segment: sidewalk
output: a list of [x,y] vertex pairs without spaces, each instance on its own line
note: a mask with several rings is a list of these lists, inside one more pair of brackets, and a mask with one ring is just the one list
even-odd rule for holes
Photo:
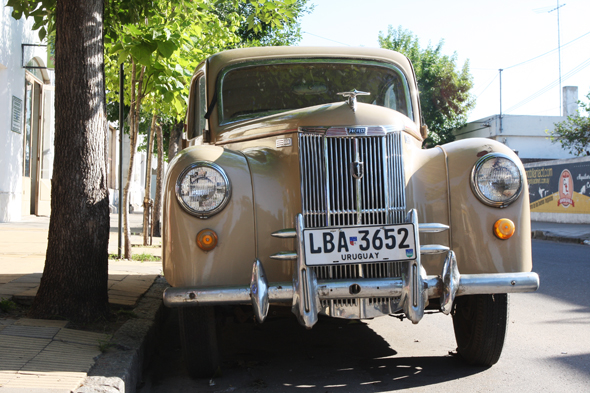
[[531,222],[532,235],[534,239],[548,240],[562,242],[585,244],[590,245],[590,224],[566,224],[547,222],[536,222]]
[[[72,329],[65,320],[37,320],[20,317],[0,312],[0,392],[63,392],[134,391],[140,373],[144,352],[149,351],[147,344],[155,329],[162,310],[162,293],[167,285],[161,274],[161,262],[140,262],[124,260],[110,260],[109,265],[109,301],[114,308],[123,310],[122,314],[129,318],[112,334],[106,334]],[[0,223],[0,299],[6,307],[16,303],[27,306],[31,303],[37,290],[44,266],[49,218],[32,216],[15,223]],[[161,256],[160,238],[154,238],[154,245],[149,247],[134,247],[143,243],[142,236],[132,234],[131,241],[135,255],[144,253]],[[118,215],[111,215],[111,229],[109,247],[109,254],[118,254]],[[141,233],[142,213],[135,213],[130,215],[131,233]]]

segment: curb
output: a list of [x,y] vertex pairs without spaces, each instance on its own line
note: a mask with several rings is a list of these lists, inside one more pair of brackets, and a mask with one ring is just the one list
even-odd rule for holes
[[164,290],[169,286],[164,277],[158,277],[150,288],[143,296],[134,310],[137,317],[126,322],[116,331],[111,340],[112,348],[98,357],[95,363],[81,386],[74,393],[118,393],[122,392],[131,393],[135,392],[141,379],[145,361],[149,359],[154,351],[157,337],[161,324],[165,320],[168,310],[163,304],[162,297]]
[[532,239],[553,241],[555,242],[570,243],[588,245],[590,245],[590,240],[580,238],[557,235],[549,231],[537,230],[533,230],[531,234]]

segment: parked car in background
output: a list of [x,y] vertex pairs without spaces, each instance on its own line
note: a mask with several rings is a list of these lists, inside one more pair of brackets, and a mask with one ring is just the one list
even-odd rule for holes
[[459,354],[469,363],[491,367],[501,355],[508,319],[508,293],[535,291],[540,281],[532,270],[529,205],[526,180],[520,159],[505,145],[488,139],[467,139],[428,149],[422,146],[428,130],[421,120],[419,94],[412,65],[405,56],[385,49],[276,47],[230,50],[211,56],[198,67],[192,78],[186,135],[189,145],[171,163],[166,180],[163,238],[163,264],[165,277],[171,286],[163,295],[166,306],[179,307],[181,339],[186,363],[192,376],[211,376],[219,364],[215,331],[215,306],[251,304],[258,322],[264,322],[271,304],[290,307],[302,325],[312,329],[320,314],[335,318],[364,319],[400,314],[417,324],[428,308],[452,315]]

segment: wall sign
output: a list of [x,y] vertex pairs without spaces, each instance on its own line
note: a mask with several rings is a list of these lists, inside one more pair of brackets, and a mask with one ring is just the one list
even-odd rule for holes
[[14,96],[12,98],[11,127],[11,130],[17,133],[21,133],[22,116],[22,112],[23,107],[22,100]]
[[526,173],[529,186],[530,207],[532,212],[553,213],[569,213],[590,214],[590,161],[565,164],[561,164],[541,166],[526,168]]

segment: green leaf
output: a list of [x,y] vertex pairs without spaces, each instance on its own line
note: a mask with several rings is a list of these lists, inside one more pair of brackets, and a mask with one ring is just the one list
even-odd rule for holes
[[155,49],[154,46],[144,42],[138,45],[133,46],[130,50],[130,54],[137,60],[137,62],[143,65],[150,65],[151,61],[151,56]]
[[120,52],[117,63],[117,66],[119,66],[127,61],[129,56],[129,52],[126,50],[124,50]]
[[118,42],[110,48],[110,53],[116,53],[124,49],[122,43]]
[[174,52],[177,48],[177,46],[171,41],[158,41],[157,43],[157,47],[161,55],[165,58],[169,58]]
[[142,34],[141,30],[140,30],[134,25],[131,24],[126,26],[132,34],[136,35],[138,36]]

